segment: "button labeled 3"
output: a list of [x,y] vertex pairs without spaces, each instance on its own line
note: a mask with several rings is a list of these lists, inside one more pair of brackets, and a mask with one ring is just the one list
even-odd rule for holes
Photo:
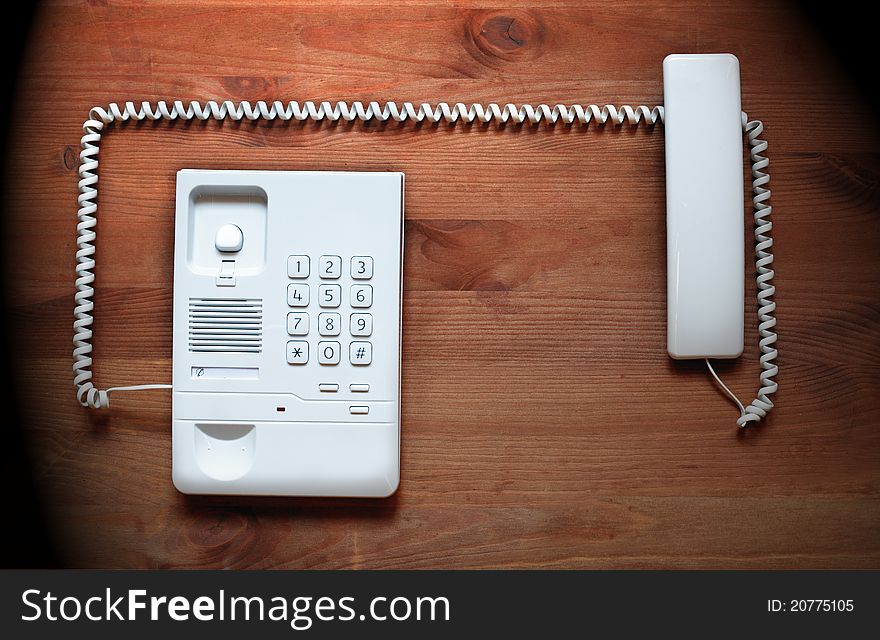
[[351,260],[351,277],[354,279],[370,279],[373,275],[373,258],[368,256],[353,256]]

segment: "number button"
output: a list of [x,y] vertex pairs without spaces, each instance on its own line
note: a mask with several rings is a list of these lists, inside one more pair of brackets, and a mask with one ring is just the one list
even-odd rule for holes
[[340,306],[341,298],[341,285],[320,285],[319,290],[319,303],[321,307],[328,308],[335,308]]
[[287,341],[287,361],[289,364],[302,365],[308,363],[309,349],[308,341]]
[[288,257],[288,263],[287,267],[288,271],[288,275],[290,278],[299,279],[308,278],[310,271],[310,260],[309,256],[301,255],[292,255]]
[[309,305],[309,286],[306,284],[289,284],[287,292],[288,305],[294,307],[304,307]]
[[337,256],[325,256],[320,256],[319,263],[319,274],[322,279],[338,279],[341,275],[341,257]]
[[368,256],[354,256],[351,260],[351,277],[354,279],[370,279],[373,275],[373,258]]
[[372,305],[373,293],[373,288],[369,285],[353,285],[351,288],[351,306],[357,308],[367,308]]
[[371,314],[365,313],[356,313],[351,314],[350,323],[350,332],[352,336],[366,337],[371,335],[373,322]]
[[309,317],[308,313],[295,312],[287,313],[287,331],[289,335],[298,336],[307,335],[309,331]]
[[327,336],[335,336],[340,334],[341,320],[340,314],[336,313],[321,313],[318,318],[320,335]]
[[372,358],[372,344],[369,342],[352,342],[350,345],[350,362],[354,365],[370,365]]
[[323,341],[318,343],[318,358],[320,364],[329,365],[337,365],[340,361],[340,343],[338,342]]

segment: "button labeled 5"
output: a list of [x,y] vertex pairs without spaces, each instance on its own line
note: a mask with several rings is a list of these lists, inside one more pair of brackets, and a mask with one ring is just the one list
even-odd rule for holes
[[319,306],[327,308],[334,308],[340,306],[341,298],[341,286],[335,284],[331,285],[319,285]]

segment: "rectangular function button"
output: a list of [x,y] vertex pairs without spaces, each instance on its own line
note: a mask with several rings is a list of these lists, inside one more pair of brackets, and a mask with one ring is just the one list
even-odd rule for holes
[[350,392],[368,392],[370,388],[370,384],[350,384]]
[[350,414],[369,414],[369,406],[350,406]]
[[319,383],[319,391],[324,392],[337,392],[339,388],[339,385],[335,383]]

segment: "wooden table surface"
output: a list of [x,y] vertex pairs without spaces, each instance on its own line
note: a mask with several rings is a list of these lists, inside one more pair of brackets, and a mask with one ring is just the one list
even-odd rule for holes
[[[151,2],[46,2],[36,17],[16,97],[6,195],[9,322],[15,344],[15,379],[38,482],[64,563],[75,567],[286,568],[685,567],[880,568],[880,236],[877,121],[807,20],[789,3],[732,1],[696,7],[688,2],[558,2],[540,11],[504,4],[355,3]],[[90,107],[124,100],[204,98],[662,104],[662,58],[669,53],[730,51],[741,59],[743,108],[764,121],[770,146],[780,342],[778,405],[766,423],[745,433],[735,427],[736,410],[715,388],[701,363],[675,363],[666,356],[664,147],[662,130],[380,125],[155,124],[113,127],[102,144],[95,337],[98,386],[170,381],[174,173],[181,168],[404,171],[406,175],[401,486],[390,500],[341,500],[186,497],[172,487],[169,392],[119,395],[111,411],[84,410],[75,401],[71,370],[77,168],[81,125]],[[746,354],[719,369],[741,398],[753,398],[758,375],[752,251],[748,246]]]

